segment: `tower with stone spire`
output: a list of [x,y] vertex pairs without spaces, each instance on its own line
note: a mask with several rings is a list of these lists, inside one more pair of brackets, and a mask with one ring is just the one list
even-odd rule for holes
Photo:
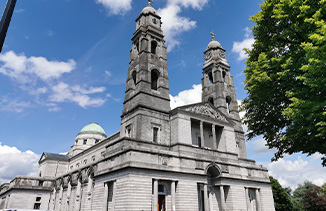
[[170,110],[169,87],[167,61],[167,51],[161,26],[161,18],[151,4],[152,1],[149,1],[148,6],[144,8],[139,16],[136,20],[136,30],[132,38],[132,48],[130,52],[130,60],[126,84],[126,89],[121,123],[120,136],[133,138],[148,141],[152,141],[161,144],[169,144],[169,114]]
[[246,149],[243,129],[240,120],[238,107],[236,94],[233,81],[233,77],[230,72],[230,66],[226,58],[226,51],[221,45],[215,38],[216,35],[211,31],[212,39],[204,52],[205,61],[203,65],[202,92],[202,102],[209,102],[222,112],[233,121],[235,125],[236,139],[239,150],[240,157],[247,157],[246,153]]

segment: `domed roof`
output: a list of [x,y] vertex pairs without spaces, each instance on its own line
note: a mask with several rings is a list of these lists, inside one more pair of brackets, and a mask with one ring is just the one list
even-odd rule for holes
[[104,130],[101,126],[94,122],[93,122],[89,124],[82,128],[82,129],[79,134],[98,134],[102,135],[106,137],[106,134]]
[[222,48],[221,44],[217,41],[215,39],[211,39],[213,40],[208,44],[207,49],[220,48]]
[[147,6],[143,9],[141,13],[143,14],[147,14],[152,13],[157,14],[157,11],[152,7],[150,3],[149,2],[148,6]]

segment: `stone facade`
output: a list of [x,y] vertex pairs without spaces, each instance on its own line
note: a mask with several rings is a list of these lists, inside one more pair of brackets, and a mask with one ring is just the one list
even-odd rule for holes
[[130,63],[128,71],[124,106],[121,118],[121,128],[119,132],[107,138],[99,124],[92,123],[84,128],[77,136],[73,146],[67,155],[43,153],[39,162],[39,174],[37,178],[23,177],[15,177],[0,193],[0,208],[15,208],[82,211],[228,211],[275,211],[274,204],[267,168],[256,165],[254,161],[247,158],[244,134],[239,118],[233,82],[228,63],[225,57],[225,49],[213,38],[206,48],[202,82],[203,88],[202,102],[184,106],[171,110],[169,103],[169,90],[166,54],[161,26],[161,19],[153,7],[149,4],[136,20],[136,31],[133,36]]

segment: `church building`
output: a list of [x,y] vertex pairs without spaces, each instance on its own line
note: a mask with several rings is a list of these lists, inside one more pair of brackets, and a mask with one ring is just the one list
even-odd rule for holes
[[83,128],[77,135],[72,147],[67,155],[43,153],[39,161],[38,177],[17,176],[7,185],[0,190],[0,209],[31,209],[65,211],[266,211],[275,211],[271,186],[267,169],[247,158],[245,139],[237,105],[237,100],[229,64],[226,58],[226,51],[213,35],[204,53],[205,60],[202,71],[202,102],[183,106],[170,110],[169,83],[167,60],[167,51],[161,26],[161,18],[149,2],[136,20],[136,30],[133,35],[129,66],[126,82],[126,89],[121,118],[121,129],[116,133],[108,137],[102,127],[96,123],[91,123]]

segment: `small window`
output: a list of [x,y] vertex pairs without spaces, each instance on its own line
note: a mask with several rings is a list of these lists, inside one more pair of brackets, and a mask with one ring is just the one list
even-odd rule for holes
[[158,194],[160,194],[165,195],[167,192],[167,188],[163,185],[159,184],[161,185],[158,185]]
[[95,144],[96,144],[100,141],[98,140],[99,139],[95,140]]
[[42,172],[39,172],[39,177],[43,176],[42,175]]
[[43,186],[44,182],[45,181],[39,181],[38,186]]
[[158,141],[158,134],[159,128],[155,127],[153,127],[153,142],[157,143]]
[[226,99],[226,104],[227,112],[230,113],[230,109],[231,97],[227,96]]
[[136,85],[136,78],[137,74],[136,71],[133,71],[132,76],[132,80],[133,78],[134,85]]
[[213,83],[213,77],[212,72],[209,72],[208,75],[210,83]]
[[41,197],[36,197],[36,201],[38,202],[41,201]]
[[151,52],[152,54],[156,54],[157,42],[156,41],[152,41],[151,44]]
[[152,22],[155,24],[157,24],[157,20],[154,18],[153,17]]
[[87,139],[84,139],[83,144],[86,145],[87,143]]
[[77,145],[78,141],[78,140],[76,140],[75,142]]
[[41,205],[41,203],[35,203],[34,205],[34,209],[37,210],[39,210]]
[[129,126],[126,126],[125,133],[127,137],[131,138],[132,136],[132,129],[131,125],[127,125]]
[[222,82],[225,83],[226,72],[224,70],[222,73]]
[[158,84],[159,72],[156,70],[152,70],[151,73],[151,89],[156,90],[158,89]]

